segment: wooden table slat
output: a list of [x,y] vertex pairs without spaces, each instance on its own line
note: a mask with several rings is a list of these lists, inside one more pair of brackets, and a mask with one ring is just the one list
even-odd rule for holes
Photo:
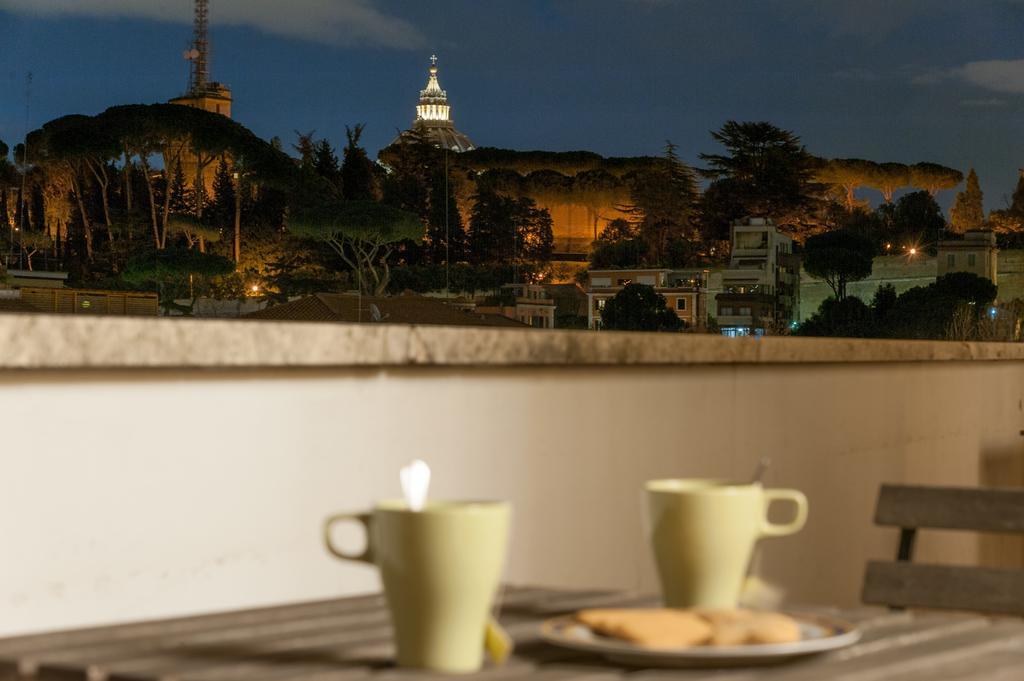
[[1019,622],[1009,623],[996,623],[986,627],[975,628],[908,644],[890,646],[871,654],[845,658],[838,656],[809,661],[767,672],[761,677],[767,681],[820,681],[824,676],[832,681],[883,681],[895,674],[922,668],[939,669],[943,664],[962,659],[967,659],[1009,646],[1018,641],[1024,640],[1024,627]]
[[[346,658],[358,655],[376,663],[391,659],[390,625],[382,608],[375,612],[372,621],[362,612],[362,620],[351,622],[348,626],[322,629],[286,636],[272,635],[253,640],[244,640],[245,647],[232,651],[229,663],[222,659],[225,655],[215,647],[192,647],[188,645],[167,651],[161,650],[133,655],[134,650],[130,649],[103,661],[91,660],[91,664],[115,681],[128,681],[134,678],[163,678],[174,673],[175,678],[211,680],[239,678],[239,667],[246,669],[243,678],[255,678],[255,672],[250,672],[252,665],[262,665],[269,673],[280,674],[298,661],[317,658],[326,664],[342,664]],[[515,595],[505,600],[510,603],[528,604],[535,600],[542,600],[549,594],[536,590]]]
[[934,681],[939,673],[944,681],[1008,681],[1020,681],[1024,676],[1024,649],[1016,646],[1011,646],[1006,649],[985,652],[984,654],[952,662],[945,662],[939,671],[933,665],[901,673],[895,673],[890,677],[894,681]]
[[[136,623],[132,623],[14,637],[0,640],[0,658],[36,650],[51,650],[114,640],[131,639],[223,629],[255,623],[266,624],[335,615],[353,611],[384,608],[384,597],[380,594],[369,595],[243,610],[232,611]],[[511,586],[504,590],[504,602],[514,604],[524,600],[563,592],[548,588]]]
[[40,650],[64,649],[109,641],[125,640],[222,629],[254,623],[267,623],[291,621],[330,615],[367,607],[374,609],[383,607],[383,597],[377,594],[367,596],[274,607],[255,610],[245,610],[180,618],[31,635],[0,640],[0,658]]
[[[38,672],[37,681],[439,681],[452,678],[394,668],[390,623],[382,597],[370,596],[39,635],[0,640],[0,681],[8,681],[15,671]],[[1015,663],[1024,663],[1024,623],[1020,620],[991,620],[974,615],[916,614],[869,608],[841,611],[829,607],[806,610],[855,620],[864,632],[861,642],[847,649],[778,667],[725,670],[648,670],[623,668],[589,654],[550,646],[539,637],[539,625],[544,619],[588,607],[637,607],[657,604],[654,597],[602,590],[587,592],[540,588],[509,588],[504,591],[501,620],[516,642],[516,651],[506,667],[489,667],[466,678],[475,681],[516,681],[523,678],[544,681],[711,681],[925,681],[980,681],[982,670],[1005,676]]]
[[[5,648],[21,648],[14,652],[24,668],[63,669],[68,661],[79,660],[102,669],[112,667],[103,663],[155,656],[165,664],[175,659],[162,654],[170,650],[217,643],[228,644],[234,639],[252,643],[277,641],[329,632],[331,644],[338,633],[351,629],[365,631],[368,625],[376,625],[382,637],[388,636],[387,617],[382,598],[376,596],[319,603],[311,610],[279,609],[248,611],[252,618],[236,612],[229,618],[216,617],[192,618],[168,621],[164,630],[159,622],[113,627],[114,637],[105,637],[87,632],[60,632],[50,637],[31,637],[9,641]],[[512,604],[529,603],[546,598],[552,591],[545,589],[511,589],[505,601]],[[102,628],[100,632],[110,632],[112,628]],[[46,647],[47,642],[59,648]],[[12,653],[0,653],[0,658]]]

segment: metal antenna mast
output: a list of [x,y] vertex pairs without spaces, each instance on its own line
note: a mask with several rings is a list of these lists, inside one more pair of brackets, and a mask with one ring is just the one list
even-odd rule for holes
[[193,93],[201,92],[207,89],[209,78],[209,5],[208,0],[195,0],[193,45],[186,55],[191,62],[190,83],[189,91]]

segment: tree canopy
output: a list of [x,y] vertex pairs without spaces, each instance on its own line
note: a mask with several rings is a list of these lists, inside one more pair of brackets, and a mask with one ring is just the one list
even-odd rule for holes
[[[769,217],[782,226],[798,225],[815,206],[821,187],[814,181],[818,162],[805,149],[797,135],[766,122],[745,122],[729,121],[711,135],[724,149],[724,153],[699,155],[707,167],[699,172],[713,182],[707,191],[719,205],[704,204],[705,215],[747,217]],[[722,232],[722,225],[717,225],[717,231]]]
[[888,231],[894,240],[902,241],[904,246],[911,246],[920,249],[933,250],[946,226],[942,210],[931,194],[926,191],[918,191],[905,194],[894,204],[885,204],[879,207],[879,214],[888,226]]
[[840,190],[845,207],[849,211],[853,211],[857,204],[855,190],[863,186],[868,186],[879,171],[878,164],[861,159],[830,159],[822,164],[817,170],[815,174],[818,181],[824,184],[836,187]]
[[920,162],[909,167],[911,184],[926,191],[933,197],[940,191],[954,188],[964,180],[963,175],[960,171],[930,162]]
[[602,328],[612,330],[653,331],[678,331],[683,327],[683,323],[675,313],[667,307],[665,298],[656,292],[652,286],[632,283],[622,288],[614,297],[606,301],[601,317]]
[[289,228],[292,233],[325,242],[357,273],[361,290],[368,295],[383,295],[387,288],[390,277],[389,257],[399,243],[406,240],[421,240],[423,236],[423,225],[418,216],[394,207],[368,201],[318,200],[309,198],[295,206],[289,217]]
[[628,208],[645,244],[650,263],[666,263],[673,243],[681,241],[696,241],[700,238],[697,230],[696,209],[699,195],[694,171],[679,159],[675,145],[667,141],[664,156],[659,163],[634,175],[631,191],[632,205]]
[[847,283],[870,277],[875,250],[875,245],[863,235],[847,230],[840,230],[816,235],[806,241],[804,252],[804,267],[808,273],[817,278],[825,280],[832,290],[837,300],[844,300],[847,295]]
[[547,261],[551,259],[553,239],[552,222],[548,211],[537,207],[534,201],[528,198],[513,198],[482,188],[475,197],[470,219],[470,228],[467,236],[469,249],[474,262],[521,263],[531,261]]
[[968,175],[965,189],[957,194],[954,204],[950,211],[950,227],[953,232],[962,233],[966,231],[982,229],[985,222],[985,215],[983,205],[983,195],[975,168],[971,168]]
[[841,300],[830,298],[824,301],[817,312],[799,326],[796,334],[808,336],[869,337],[942,340],[975,338],[984,327],[982,322],[988,315],[990,307],[997,294],[996,286],[988,279],[967,272],[954,272],[940,277],[930,285],[911,288],[898,296],[891,285],[879,286],[869,306],[853,295]]

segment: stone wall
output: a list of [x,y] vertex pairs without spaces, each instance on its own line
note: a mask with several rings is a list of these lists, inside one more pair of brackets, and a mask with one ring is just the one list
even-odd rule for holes
[[[937,274],[937,261],[935,257],[921,256],[914,258],[903,256],[883,256],[874,259],[872,275],[868,278],[848,285],[849,293],[869,303],[879,286],[891,283],[899,294],[915,286],[926,286],[934,282]],[[1016,299],[1024,299],[1024,250],[1003,250],[998,253],[998,277],[999,301],[1006,302]],[[812,278],[805,270],[801,270],[800,319],[804,320],[817,311],[823,301],[833,295],[826,282]]]
[[[376,499],[399,496],[398,468],[416,456],[432,463],[437,498],[504,498],[516,507],[506,577],[514,583],[655,591],[657,582],[643,524],[642,484],[648,479],[677,475],[747,479],[760,456],[771,456],[767,485],[803,489],[810,501],[809,521],[802,533],[762,543],[758,570],[786,592],[789,603],[857,604],[866,560],[893,557],[898,533],[871,522],[881,483],[1024,485],[1021,402],[1024,398],[1024,348],[1015,344],[937,343],[786,338],[744,339],[684,335],[427,328],[392,325],[297,324],[0,316],[1,367],[43,369],[0,372],[0,410],[5,420],[0,526],[5,559],[0,561],[0,636],[340,596],[380,588],[374,569],[331,559],[320,542],[321,523],[330,512],[366,510]],[[1022,567],[1020,543],[993,543],[972,533],[922,532],[918,542],[921,561]],[[361,541],[355,533],[337,538],[351,548]]]
[[629,217],[615,205],[609,205],[596,207],[577,203],[561,203],[546,199],[536,199],[539,207],[547,209],[552,217],[554,238],[554,252],[562,254],[586,254],[590,252],[592,243],[612,220]]
[[[881,285],[892,284],[899,294],[916,286],[925,286],[935,281],[937,269],[937,258],[924,256],[911,259],[905,256],[883,256],[875,258],[871,277],[864,280],[848,284],[848,293],[870,303],[875,292]],[[831,288],[823,281],[814,278],[801,268],[800,285],[800,320],[805,320],[818,310],[822,302],[833,295]]]

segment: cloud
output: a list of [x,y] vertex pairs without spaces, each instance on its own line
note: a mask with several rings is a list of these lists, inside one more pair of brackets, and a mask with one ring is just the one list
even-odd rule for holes
[[971,84],[996,92],[1016,94],[1024,94],[1024,59],[1016,60],[995,60],[970,62],[950,70],[950,75]]
[[[909,78],[911,83],[917,85],[934,85],[950,80],[957,81],[993,92],[1009,94],[1024,94],[1024,58],[1015,60],[992,60],[968,62],[960,66],[944,69],[932,69],[912,73]],[[970,101],[985,101],[979,99]]]
[[1006,100],[995,98],[981,98],[977,99],[965,99],[960,101],[961,106],[972,108],[1000,108],[1005,107],[1009,104]]
[[[211,3],[211,22],[216,25],[236,25],[253,27],[272,34],[341,46],[364,45],[410,49],[423,47],[425,40],[417,28],[406,20],[386,14],[373,6],[369,0],[221,0]],[[46,16],[75,16],[128,17],[185,23],[192,20],[192,1],[182,0],[0,0],[0,9],[19,13]]]

